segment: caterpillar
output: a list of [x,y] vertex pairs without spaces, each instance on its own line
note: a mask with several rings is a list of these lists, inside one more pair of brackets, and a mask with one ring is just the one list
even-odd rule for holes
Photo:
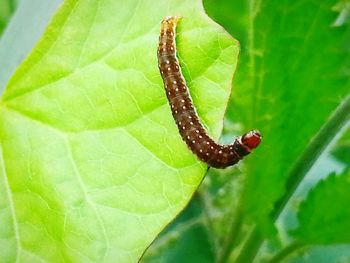
[[207,134],[206,130],[200,121],[184,78],[182,74],[179,62],[176,55],[176,27],[179,21],[180,17],[172,16],[164,18],[161,23],[161,28],[157,53],[158,61],[158,66],[163,80],[167,98],[170,105],[173,117],[177,125],[180,135],[192,152],[200,159],[212,167],[219,168],[223,168],[235,164],[259,145],[261,141],[261,136],[259,130],[252,130],[235,139],[232,144],[226,145],[221,145],[217,143]]

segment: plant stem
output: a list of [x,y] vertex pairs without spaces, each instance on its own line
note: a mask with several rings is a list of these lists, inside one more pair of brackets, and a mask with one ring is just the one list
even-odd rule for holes
[[300,243],[296,242],[293,242],[281,250],[274,256],[269,260],[266,262],[271,263],[276,263],[280,262],[288,256],[298,250],[304,247],[304,245]]
[[248,239],[244,245],[240,253],[235,262],[236,263],[245,263],[252,262],[254,259],[263,241],[263,239],[257,227],[254,227]]
[[[350,95],[343,100],[329,119],[316,135],[297,161],[292,167],[287,176],[286,191],[284,195],[277,201],[271,215],[274,221],[276,221],[288,202],[295,192],[297,188],[317,159],[320,155],[330,143],[340,129],[347,124],[350,116]],[[249,263],[253,261],[263,241],[263,239],[257,226],[256,226],[248,238],[236,262],[239,263]]]
[[228,233],[227,238],[224,243],[223,248],[220,254],[220,256],[216,262],[219,263],[226,263],[231,253],[233,248],[237,242],[242,223],[242,210],[240,206],[239,206],[231,225]]
[[214,236],[214,228],[211,216],[208,208],[207,205],[205,194],[201,189],[199,189],[196,194],[197,194],[199,202],[201,203],[201,207],[203,208],[203,215],[204,217],[203,222],[206,226],[207,232],[209,239],[209,243],[210,241],[216,256],[218,253],[218,247],[217,242]]

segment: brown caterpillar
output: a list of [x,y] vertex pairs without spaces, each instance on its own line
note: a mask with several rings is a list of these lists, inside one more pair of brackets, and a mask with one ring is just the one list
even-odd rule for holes
[[224,168],[234,164],[247,155],[261,143],[261,136],[259,131],[253,130],[235,139],[233,143],[229,145],[219,145],[210,138],[199,119],[195,109],[178,61],[176,54],[176,46],[175,37],[177,24],[180,18],[172,16],[163,18],[161,25],[161,30],[159,39],[158,54],[158,64],[165,88],[167,97],[172,110],[172,114],[175,120],[181,135],[183,139],[191,150],[196,154],[199,159],[205,162],[210,166],[218,168]]

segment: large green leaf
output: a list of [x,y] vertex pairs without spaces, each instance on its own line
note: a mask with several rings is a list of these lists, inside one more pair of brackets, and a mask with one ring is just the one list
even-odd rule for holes
[[323,244],[346,243],[350,243],[350,235],[349,231],[350,227],[350,209],[347,208],[350,201],[350,172],[348,171],[339,175],[333,174],[326,179],[320,182],[315,188],[310,191],[307,198],[302,204],[299,213],[298,212],[299,224],[298,228],[293,231],[294,236],[301,242],[311,244]]
[[[247,178],[241,206],[248,215],[265,230],[272,228],[270,215],[276,202],[286,191],[293,191],[295,184],[302,177],[323,148],[334,136],[340,123],[325,133],[323,140],[314,143],[319,145],[318,150],[311,153],[310,159],[299,160],[301,156],[310,146],[313,138],[345,99],[350,90],[349,74],[350,70],[349,25],[338,19],[339,13],[331,8],[337,3],[333,0],[318,1],[304,0],[291,3],[290,1],[267,1],[239,0],[234,4],[224,1],[208,1],[208,12],[214,17],[242,42],[242,52],[240,64],[234,80],[233,102],[228,117],[237,122],[246,129],[252,127],[261,129],[264,141],[255,154],[247,160]],[[230,9],[234,15],[221,17],[220,9]],[[346,118],[344,110],[342,119]]]
[[237,43],[204,14],[200,1],[181,0],[165,1],[109,1],[67,0],[57,12],[36,47],[16,71],[7,86],[1,101],[0,116],[1,163],[0,191],[1,197],[0,257],[6,261],[33,262],[41,261],[58,262],[135,262],[154,238],[184,207],[203,178],[207,166],[199,162],[187,148],[179,135],[164,94],[163,85],[158,71],[156,53],[160,22],[165,15],[179,15],[183,17],[180,23],[177,43],[183,69],[199,114],[213,136],[218,139],[226,104],[230,93],[232,75],[235,68],[238,49]]

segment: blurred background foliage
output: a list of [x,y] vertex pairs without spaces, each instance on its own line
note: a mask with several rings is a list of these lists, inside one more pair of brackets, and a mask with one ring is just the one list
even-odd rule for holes
[[15,10],[17,5],[17,1],[15,0],[2,0],[0,3],[0,35],[1,35],[7,24],[12,15]]
[[[322,1],[304,0],[291,1],[253,0],[204,0],[204,6],[207,13],[241,43],[240,61],[234,78],[232,98],[227,110],[222,141],[229,142],[233,136],[252,128],[260,128],[264,136],[263,145],[240,165],[224,170],[211,169],[189,205],[159,236],[146,252],[141,262],[321,262],[350,262],[350,208],[350,175],[349,171],[350,157],[350,131],[349,126],[350,96],[350,2],[346,0],[326,0]],[[2,34],[17,6],[17,0],[0,0],[0,34]],[[55,7],[37,9],[40,27],[33,25],[33,34],[39,37],[44,28],[43,21],[47,22]],[[16,39],[6,38],[0,40],[2,46],[16,49]],[[21,10],[33,7],[36,3],[22,0],[15,15],[20,15]],[[30,49],[30,45],[12,61],[13,70]],[[9,69],[7,73],[2,72],[0,81],[3,85],[11,73]],[[31,37],[32,44],[37,40]],[[56,1],[56,6],[62,1]]]

